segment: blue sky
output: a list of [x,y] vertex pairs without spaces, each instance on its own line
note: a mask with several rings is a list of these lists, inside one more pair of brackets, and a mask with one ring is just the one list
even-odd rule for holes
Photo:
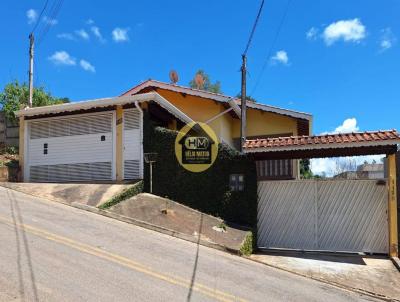
[[[198,69],[204,69],[214,80],[221,80],[223,93],[234,96],[239,92],[241,56],[260,2],[239,0],[197,1],[80,1],[66,0],[55,20],[46,12],[36,31],[38,45],[35,52],[35,85],[43,85],[56,96],[68,97],[72,100],[90,99],[117,95],[148,78],[169,82],[168,72],[172,69],[176,69],[180,77],[179,84],[186,86]],[[248,57],[248,91],[260,102],[285,108],[308,112],[314,115],[314,133],[330,132],[341,126],[345,130],[400,129],[400,62],[399,57],[400,17],[400,0],[358,1],[329,0],[321,1],[292,0],[278,38],[273,42],[287,5],[287,0],[267,0]],[[0,89],[13,79],[27,82],[28,52],[28,36],[45,1],[1,1],[0,8],[3,14],[0,20],[1,41],[0,54]],[[41,41],[41,29],[50,24],[48,32]],[[255,90],[255,84],[264,65],[264,71]],[[49,0],[50,9],[56,0]]]

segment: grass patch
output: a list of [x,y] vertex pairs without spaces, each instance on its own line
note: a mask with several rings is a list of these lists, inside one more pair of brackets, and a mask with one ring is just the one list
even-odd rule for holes
[[139,181],[139,182],[130,187],[126,189],[122,192],[114,196],[110,199],[98,207],[100,209],[107,209],[119,203],[124,200],[128,199],[134,196],[143,192],[143,181]]
[[240,248],[240,253],[241,255],[250,256],[253,252],[253,234],[252,232],[248,232]]

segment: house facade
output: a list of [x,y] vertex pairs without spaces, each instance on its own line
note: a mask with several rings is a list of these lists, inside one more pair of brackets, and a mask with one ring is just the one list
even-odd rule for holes
[[[240,100],[231,97],[186,87],[149,80],[129,90],[118,97],[57,105],[24,109],[17,112],[20,122],[20,154],[21,170],[24,181],[39,182],[66,182],[119,181],[143,178],[143,113],[147,112],[152,121],[161,126],[178,131],[182,126],[193,121],[207,123],[215,132],[220,141],[237,148],[240,135]],[[308,114],[247,101],[247,138],[261,138],[300,135],[309,135],[311,130],[312,116]],[[256,163],[260,179],[281,178],[289,179],[298,177],[298,166],[295,160],[261,160]]]

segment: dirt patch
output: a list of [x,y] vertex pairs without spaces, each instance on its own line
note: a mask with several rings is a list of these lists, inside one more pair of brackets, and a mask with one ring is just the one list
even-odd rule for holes
[[197,211],[168,199],[159,197],[151,194],[141,193],[108,209],[108,211],[121,215],[156,225],[177,232],[196,237],[200,235],[202,240],[222,245],[233,250],[239,250],[248,232],[247,229],[228,226],[223,224],[223,220]]

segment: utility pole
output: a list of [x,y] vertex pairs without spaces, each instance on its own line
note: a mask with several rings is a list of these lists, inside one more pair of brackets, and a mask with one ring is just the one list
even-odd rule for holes
[[246,69],[247,59],[245,54],[243,54],[242,57],[241,78],[241,121],[240,142],[240,152],[243,153],[243,147],[246,141],[246,120],[247,116],[246,101]]
[[28,107],[32,108],[33,92],[33,67],[34,47],[34,40],[33,31],[29,36],[30,41],[29,54],[29,94]]

